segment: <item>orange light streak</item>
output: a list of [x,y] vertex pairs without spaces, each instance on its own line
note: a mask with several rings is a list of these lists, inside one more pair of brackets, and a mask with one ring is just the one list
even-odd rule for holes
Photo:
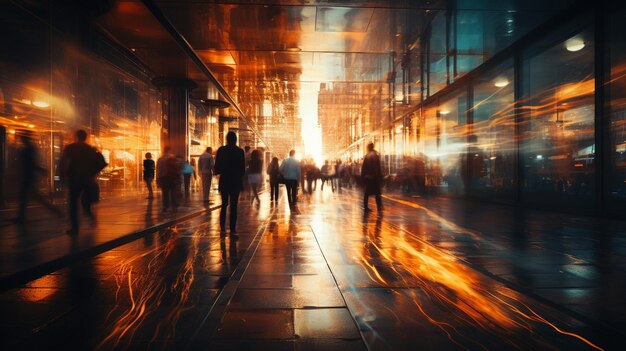
[[[598,350],[603,349],[581,335],[565,330],[543,317],[526,305],[516,293],[494,282],[490,285],[485,283],[489,281],[446,251],[430,244],[422,238],[386,222],[387,229],[380,233],[379,223],[373,239],[368,230],[364,230],[368,241],[364,244],[362,252],[354,256],[371,280],[386,287],[392,287],[390,282],[370,260],[383,259],[394,274],[406,285],[417,288],[433,302],[438,301],[442,308],[448,310],[454,323],[446,321],[440,321],[428,314],[415,290],[411,291],[414,304],[418,312],[432,324],[446,333],[451,341],[464,348],[458,338],[462,338],[481,348],[487,348],[469,335],[461,334],[456,327],[465,325],[482,330],[501,339],[515,349],[525,349],[537,343],[543,347],[553,347],[538,332],[537,323],[546,325],[561,335],[574,338]],[[421,210],[437,223],[458,234],[470,234],[477,242],[481,239],[477,232],[459,226],[418,204],[385,196],[389,200]],[[518,338],[509,331],[521,329],[535,336],[531,339]],[[507,302],[499,296],[505,296],[515,303],[524,306],[530,313],[523,312],[511,302]],[[398,267],[409,274],[400,272]],[[369,225],[364,222],[364,229]]]

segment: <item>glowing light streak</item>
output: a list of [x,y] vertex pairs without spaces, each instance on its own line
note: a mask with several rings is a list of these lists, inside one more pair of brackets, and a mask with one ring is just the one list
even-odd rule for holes
[[[387,287],[391,284],[374,264],[369,261],[383,259],[391,270],[406,284],[418,288],[410,290],[416,310],[432,324],[443,331],[450,341],[464,348],[469,345],[459,339],[463,339],[477,347],[487,348],[456,328],[460,326],[477,327],[489,334],[496,336],[513,348],[525,349],[532,345],[543,347],[552,347],[552,343],[539,334],[536,324],[544,324],[563,336],[574,338],[598,350],[602,348],[580,335],[566,330],[549,321],[526,305],[516,293],[502,286],[494,291],[493,286],[485,285],[486,279],[461,262],[457,258],[446,251],[431,245],[414,234],[388,223],[382,233],[378,222],[374,237],[370,237],[367,223],[363,223],[364,231],[368,240],[363,246],[364,250],[361,254],[355,256],[371,280]],[[456,225],[418,204],[385,196],[388,199],[423,211],[437,223],[457,233],[466,233],[478,240],[478,233]],[[450,319],[445,321],[437,320],[426,311],[416,291],[423,292],[430,301],[436,301],[449,313]],[[517,338],[521,333],[510,334],[511,330],[522,329],[535,336],[529,339]],[[521,305],[530,312],[526,313],[514,304]],[[513,302],[505,301],[502,296],[506,297]],[[401,273],[397,267],[402,267]]]

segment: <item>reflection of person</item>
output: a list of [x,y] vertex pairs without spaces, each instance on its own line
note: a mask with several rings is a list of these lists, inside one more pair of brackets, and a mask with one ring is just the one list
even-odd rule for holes
[[242,179],[245,174],[245,160],[244,151],[236,145],[237,139],[237,135],[231,131],[226,135],[227,145],[220,147],[217,152],[215,163],[215,171],[219,176],[219,189],[222,200],[220,215],[220,227],[222,232],[225,232],[226,212],[229,205],[230,207],[230,228],[231,234],[236,234],[237,210],[239,194],[243,188],[243,183]]
[[156,167],[157,185],[161,188],[162,194],[162,211],[165,212],[169,210],[170,203],[174,210],[176,210],[178,206],[178,193],[180,187],[181,165],[179,161],[171,152],[171,148],[166,146],[161,157],[157,160]]
[[280,172],[283,176],[287,190],[288,200],[290,206],[295,206],[297,201],[298,184],[301,177],[301,170],[300,163],[295,157],[295,150],[290,150],[289,157],[284,160],[283,161],[280,167]]
[[209,196],[212,179],[214,166],[214,160],[211,147],[207,147],[205,152],[199,157],[198,166],[199,172],[200,172],[203,191],[203,201],[208,204],[209,200]]
[[149,194],[148,199],[153,199],[153,188],[152,184],[155,176],[155,163],[150,152],[145,153],[145,159],[143,162],[143,178],[146,184],[147,189]]
[[273,157],[267,169],[267,173],[269,177],[270,185],[270,199],[274,202],[278,202],[279,180],[279,174],[280,176],[279,167],[279,161],[277,157]]
[[44,175],[47,171],[38,164],[38,154],[35,146],[28,131],[24,131],[20,136],[22,146],[18,153],[18,158],[20,169],[19,203],[18,214],[14,221],[18,223],[23,223],[26,218],[26,209],[28,204],[29,198],[35,199],[55,214],[59,214],[61,212],[43,197],[37,189],[37,185],[38,175]]
[[95,165],[97,155],[96,151],[93,147],[86,143],[87,133],[83,130],[78,130],[75,135],[77,141],[66,146],[62,154],[61,161],[61,174],[63,181],[67,180],[69,187],[69,205],[71,228],[67,233],[73,235],[78,234],[78,199],[81,198],[82,207],[86,215],[93,218],[91,207],[92,202],[88,193],[95,183],[95,176],[98,172]]
[[262,156],[259,150],[255,149],[252,152],[249,164],[248,171],[248,181],[251,187],[253,197],[252,201],[256,200],[260,205],[260,199],[258,195],[259,187],[261,182],[262,168]]
[[381,187],[382,177],[380,157],[374,149],[374,144],[370,142],[367,146],[368,153],[364,158],[361,170],[361,176],[365,187],[364,192],[364,197],[363,202],[365,211],[369,211],[368,202],[370,195],[375,195],[377,207],[377,209],[380,213],[382,210]]

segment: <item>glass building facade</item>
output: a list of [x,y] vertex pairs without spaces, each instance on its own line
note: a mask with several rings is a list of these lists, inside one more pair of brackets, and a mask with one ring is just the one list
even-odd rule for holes
[[[100,150],[108,163],[98,179],[102,193],[121,195],[142,188],[142,160],[147,151],[158,157],[161,147],[162,120],[161,93],[151,82],[151,72],[133,57],[131,53],[86,24],[90,19],[83,22],[71,14],[61,12],[58,7],[43,6],[27,9],[11,2],[1,2],[0,7],[0,23],[3,33],[12,33],[0,37],[0,141],[0,157],[3,186],[1,200],[12,201],[16,196],[19,172],[16,168],[20,134],[27,133],[32,136],[39,149],[39,164],[47,170],[39,186],[42,193],[52,197],[61,196],[62,186],[57,168],[63,147],[74,140],[74,132],[81,128],[88,132],[88,143]],[[200,104],[190,104],[189,118],[191,155],[199,155],[207,145],[219,143],[216,117],[206,118],[212,112]]]
[[[626,14],[623,5],[554,3],[554,11],[533,16],[523,10],[507,10],[507,3],[502,1],[502,11],[475,11],[476,1],[457,1],[457,8],[432,14],[430,24],[418,38],[411,59],[419,62],[419,76],[408,80],[415,82],[421,92],[421,99],[395,109],[394,121],[364,136],[361,148],[369,141],[375,141],[384,156],[385,162],[397,162],[384,167],[390,178],[397,176],[396,170],[417,158],[422,165],[425,190],[435,193],[590,214],[620,214],[626,209],[625,71],[626,53],[622,39]],[[397,142],[379,143],[378,135],[396,136]],[[396,134],[399,124],[406,135]]]

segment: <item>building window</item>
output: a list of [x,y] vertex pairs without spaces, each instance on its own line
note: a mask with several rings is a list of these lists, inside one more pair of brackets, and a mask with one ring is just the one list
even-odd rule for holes
[[[521,148],[520,152],[524,178],[523,189],[526,197],[530,199],[536,194],[545,199],[545,194],[553,194],[581,200],[591,197],[594,193],[595,126],[594,121],[594,51],[593,34],[590,29],[567,36],[548,47],[534,48],[525,57],[523,69],[523,78],[525,102],[521,126]],[[574,206],[578,203],[569,201]]]
[[476,79],[473,88],[473,123],[469,137],[468,162],[468,173],[470,189],[475,190],[474,194],[478,195],[512,198],[515,181],[515,158],[516,152],[514,102],[514,72],[511,60]]

